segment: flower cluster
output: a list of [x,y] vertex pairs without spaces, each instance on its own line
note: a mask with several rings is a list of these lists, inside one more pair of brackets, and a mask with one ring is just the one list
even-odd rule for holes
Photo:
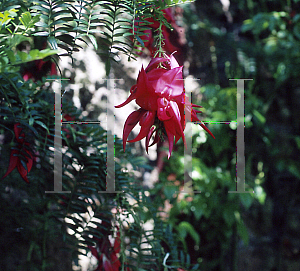
[[[126,141],[130,133],[139,121],[141,129],[137,137],[127,142],[136,142],[146,137],[146,150],[148,153],[148,147],[158,142],[162,133],[167,135],[169,143],[169,150],[168,159],[171,155],[175,139],[175,145],[181,137],[185,143],[184,133],[185,123],[184,111],[187,110],[191,115],[191,121],[197,121],[210,135],[214,137],[207,127],[201,123],[196,114],[200,112],[191,107],[201,107],[196,105],[185,103],[184,81],[182,75],[182,66],[179,66],[172,54],[170,57],[153,58],[145,70],[142,68],[138,76],[137,84],[131,87],[130,95],[125,102],[115,107],[118,108],[122,107],[135,99],[140,108],[129,115],[125,123],[123,131],[123,147],[125,152]],[[155,132],[153,143],[149,145],[150,139]]]
[[[33,164],[33,160],[34,158],[29,148],[30,143],[25,141],[25,135],[26,134],[22,133],[22,128],[20,127],[20,123],[16,123],[14,126],[14,131],[17,143],[18,143],[17,148],[12,149],[10,156],[10,159],[9,166],[6,173],[5,174],[2,178],[2,179],[9,175],[13,170],[16,166],[22,178],[28,183],[29,183],[27,176],[31,169]],[[23,166],[26,165],[26,167]]]

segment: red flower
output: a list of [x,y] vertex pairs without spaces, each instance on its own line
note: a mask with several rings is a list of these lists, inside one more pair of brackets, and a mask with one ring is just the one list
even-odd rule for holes
[[[21,134],[22,130],[23,129],[19,127],[20,123],[18,123],[14,125],[14,131],[18,145],[18,149],[14,149],[11,151],[10,158],[9,166],[6,173],[5,174],[2,178],[3,179],[4,178],[12,172],[16,166],[22,178],[28,183],[29,183],[27,176],[31,169],[33,164],[33,158],[34,158],[32,154],[25,146],[29,146],[29,143],[25,141],[25,134],[23,133]],[[21,161],[25,161],[23,157],[26,157],[26,162],[27,171],[26,169],[23,165]],[[21,159],[21,155],[23,156]]]
[[56,64],[51,61],[35,60],[31,66],[26,69],[22,74],[24,80],[26,81],[30,79],[34,79],[32,80],[35,81],[41,80],[42,77],[47,75],[48,73],[51,75],[57,75]]
[[[43,79],[41,78],[47,75],[47,74],[52,75],[57,75],[57,72],[55,63],[49,60],[47,61],[40,59],[41,60],[37,60],[27,63],[27,65],[23,71],[22,74],[23,79],[26,81],[30,79],[34,80],[32,81],[37,81]],[[46,41],[45,43],[43,43],[42,49],[46,49],[47,45]]]
[[[214,137],[207,127],[201,123],[196,114],[200,112],[193,109],[192,107],[201,107],[193,104],[185,104],[184,83],[182,77],[182,66],[179,66],[175,58],[171,55],[163,58],[153,58],[145,70],[142,68],[138,76],[137,84],[131,87],[130,95],[125,102],[115,107],[120,108],[135,99],[137,103],[141,108],[131,113],[125,123],[123,131],[123,147],[125,152],[126,141],[130,133],[139,121],[141,129],[137,137],[127,142],[136,142],[146,137],[146,150],[148,153],[148,147],[159,141],[159,135],[163,132],[167,135],[169,142],[169,152],[168,159],[172,151],[175,137],[175,145],[182,136],[185,143],[184,130],[185,126],[184,107],[191,112],[191,120],[199,122],[202,127],[212,136]],[[156,132],[153,143],[149,145],[150,137]]]
[[[117,237],[115,239],[113,247],[112,246],[109,240],[108,235],[105,235],[101,238],[95,238],[97,241],[96,247],[89,246],[90,251],[91,249],[92,255],[96,257],[98,261],[98,265],[96,269],[93,271],[119,271],[120,266],[121,268],[121,263],[117,255],[120,251],[121,242],[120,237],[120,233],[118,229],[117,233]],[[127,266],[126,271],[130,271],[132,270],[128,267]],[[98,228],[102,233],[107,234],[107,232],[102,231]],[[107,224],[107,222],[105,222],[101,224]]]

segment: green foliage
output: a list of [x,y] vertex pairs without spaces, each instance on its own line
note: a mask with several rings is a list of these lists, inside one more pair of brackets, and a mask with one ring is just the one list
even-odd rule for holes
[[[156,13],[156,1],[65,1],[55,0],[17,1],[1,1],[0,7],[0,134],[5,143],[1,147],[1,162],[0,173],[2,177],[9,166],[11,150],[16,149],[14,127],[15,123],[20,123],[26,142],[22,148],[29,151],[33,154],[34,165],[30,171],[26,164],[30,158],[25,152],[18,155],[20,163],[27,172],[29,184],[25,183],[19,174],[20,166],[14,169],[7,177],[2,180],[0,186],[1,208],[8,211],[1,216],[1,224],[5,226],[1,236],[1,253],[4,259],[0,263],[0,269],[7,270],[9,263],[4,261],[10,257],[10,253],[21,255],[18,263],[14,267],[24,270],[53,270],[59,266],[64,270],[70,270],[78,261],[78,255],[87,255],[91,249],[102,238],[116,236],[118,226],[121,238],[120,262],[124,271],[125,266],[130,266],[132,270],[163,270],[167,265],[192,267],[189,256],[178,248],[177,236],[158,215],[158,211],[151,201],[134,175],[126,168],[130,165],[135,171],[142,167],[149,167],[143,158],[132,155],[129,148],[124,154],[120,138],[115,140],[115,152],[119,154],[115,164],[115,189],[123,193],[98,193],[106,190],[107,161],[107,131],[100,127],[85,123],[86,119],[67,99],[62,99],[62,118],[70,117],[83,124],[62,124],[62,183],[63,193],[44,193],[53,190],[54,178],[54,128],[53,93],[51,81],[60,78],[55,76],[46,78],[46,72],[33,80],[24,81],[20,73],[28,64],[47,63],[49,57],[71,55],[89,41],[105,60],[107,76],[110,71],[110,62],[121,52],[132,58],[136,57],[135,40],[139,41],[148,23],[144,20]],[[2,249],[11,240],[18,240],[11,243],[11,248]],[[154,229],[148,230],[144,225],[148,221]],[[194,232],[188,227],[187,232],[193,236]],[[50,49],[42,43],[46,40]],[[18,198],[17,204],[12,200]]]
[[[258,44],[262,47],[263,51],[268,57],[267,61],[268,68],[276,80],[278,86],[284,82],[289,78],[292,77],[296,78],[299,73],[299,58],[300,54],[299,37],[300,37],[299,32],[300,18],[299,13],[292,18],[289,13],[282,11],[280,12],[259,13],[252,18],[245,21],[242,29],[244,32],[251,31],[256,39],[259,40]],[[286,64],[290,62],[290,66]]]
[[[29,174],[29,186],[25,187],[16,170],[3,180],[1,184],[1,191],[8,187],[23,188],[28,194],[27,200],[11,213],[4,216],[4,220],[11,221],[13,214],[29,208],[26,217],[19,220],[13,227],[18,228],[24,228],[22,242],[27,243],[28,254],[24,264],[32,269],[45,270],[56,264],[53,258],[47,256],[50,252],[44,248],[54,239],[61,237],[64,243],[63,247],[69,251],[75,261],[79,254],[87,255],[90,246],[94,246],[96,238],[103,238],[108,234],[112,234],[113,225],[122,225],[128,223],[125,228],[121,227],[122,234],[128,237],[128,243],[122,239],[122,264],[128,262],[133,270],[138,270],[136,266],[144,267],[148,270],[155,270],[158,263],[162,266],[165,253],[163,243],[168,245],[171,240],[173,252],[168,262],[180,266],[187,263],[179,261],[174,238],[167,228],[155,214],[156,210],[145,195],[141,186],[131,173],[127,173],[126,166],[129,162],[134,169],[146,163],[138,157],[133,156],[129,150],[123,154],[121,140],[115,139],[115,150],[118,154],[118,161],[115,165],[116,172],[115,179],[116,190],[125,192],[118,194],[103,194],[97,192],[106,190],[106,131],[100,127],[89,124],[84,124],[85,120],[77,110],[67,101],[63,100],[62,108],[63,116],[68,115],[83,122],[75,127],[71,124],[62,124],[63,152],[62,166],[63,178],[63,190],[72,193],[54,194],[45,194],[45,191],[52,191],[54,178],[53,171],[53,143],[54,135],[53,96],[51,92],[51,85],[47,84],[45,79],[41,82],[22,82],[21,77],[2,73],[1,78],[1,124],[0,133],[8,137],[13,134],[13,124],[19,122],[24,128],[26,141],[30,142],[30,149],[34,150],[37,161],[35,167]],[[142,214],[145,208],[150,209],[153,216],[153,230],[145,229],[143,225],[147,219],[141,219],[138,214]],[[8,145],[0,155],[10,155]],[[8,162],[7,158],[0,173],[2,177]],[[112,209],[121,210],[112,215]],[[129,251],[130,257],[125,254],[125,249]],[[39,172],[48,172],[43,177]],[[17,89],[11,87],[18,84]],[[129,221],[130,216],[134,221]],[[104,226],[103,221],[107,222]],[[134,204],[129,202],[133,200]]]
[[36,60],[43,59],[49,56],[57,54],[59,52],[56,50],[46,49],[42,50],[34,49],[28,51],[24,51],[18,50],[18,46],[23,43],[26,42],[30,43],[32,41],[29,36],[32,30],[34,30],[34,26],[40,19],[40,15],[33,16],[28,12],[22,12],[15,8],[11,7],[11,8],[0,13],[0,20],[1,25],[0,32],[0,72],[10,72],[18,70],[18,65],[28,62]]
[[194,2],[196,0],[166,0],[164,1],[161,0],[157,1],[157,6],[158,6],[162,9],[163,9],[176,5],[181,4]]

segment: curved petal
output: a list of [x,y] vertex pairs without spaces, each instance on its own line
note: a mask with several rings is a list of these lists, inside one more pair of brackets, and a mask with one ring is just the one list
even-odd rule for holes
[[162,99],[158,99],[159,106],[159,110],[157,111],[159,120],[163,121],[166,129],[170,130],[172,134],[176,135],[177,134],[184,137],[182,125],[182,121],[183,117],[179,108],[176,102],[173,101],[169,101],[164,98],[160,98]]
[[156,128],[155,126],[152,126],[150,129],[145,141],[145,148],[148,155],[148,150],[150,139],[154,132]]
[[199,122],[199,125],[206,131],[215,139],[214,135],[212,133],[203,123]]
[[185,138],[183,130],[182,123],[183,116],[181,116],[180,110],[176,102],[172,101],[170,101],[168,106],[167,109],[168,114],[172,117],[171,118],[167,120],[163,121],[165,129],[168,135],[171,134],[172,134],[174,138],[175,135],[175,142],[176,144],[181,137],[182,137],[185,145]]
[[146,111],[143,115],[140,120],[141,129],[138,135],[135,139],[129,141],[127,142],[132,143],[140,140],[147,136],[150,130],[150,129],[154,123],[155,118],[156,114],[156,112],[154,111]]
[[16,166],[17,166],[19,157],[14,155],[14,154],[18,154],[19,152],[16,150],[12,150],[10,155],[10,159],[8,168],[5,174],[1,179],[3,179],[11,173]]
[[194,104],[192,104],[192,107],[204,108],[202,106]]
[[170,70],[165,73],[159,78],[157,83],[155,92],[159,94],[159,95],[168,99],[171,99],[176,97],[182,94],[184,90],[184,84],[182,76],[182,66],[181,66]]
[[136,85],[135,85],[133,86],[132,87],[130,91],[131,92],[130,96],[124,101],[126,102],[124,102],[119,105],[115,106],[115,108],[120,108],[126,105],[133,100],[136,99],[137,94],[137,90],[132,88],[136,87]]
[[[148,135],[147,136],[145,143],[146,143],[146,150],[148,154],[148,148],[152,146],[157,143],[158,143],[159,139],[159,137],[157,132],[158,131],[154,129],[157,128],[153,126],[150,130]],[[156,131],[153,141],[149,146],[149,143],[150,139],[153,134]]]
[[168,160],[170,157],[173,149],[174,143],[174,135],[167,130],[166,130],[168,138],[169,144],[169,149]]
[[179,108],[176,102],[172,101],[170,101],[170,105],[172,109],[172,111],[171,111],[173,115],[175,126],[178,126],[175,128],[179,128],[175,131],[178,132],[176,133],[182,136],[184,139],[183,127],[182,129],[181,120],[182,119]]
[[139,74],[137,84],[137,88],[136,103],[142,108],[150,111],[154,111],[157,110],[157,101],[156,103],[157,96],[154,89],[151,84],[148,80],[147,75],[145,71],[142,66],[142,68]]
[[170,58],[170,63],[171,69],[178,67],[179,67],[179,65],[177,61],[173,55],[171,55]]
[[169,101],[167,99],[163,98],[158,98],[160,99],[157,99],[158,108],[157,113],[159,120],[164,121],[168,120],[172,117],[169,113],[168,111]]
[[23,132],[21,135],[22,130],[22,126],[21,128],[20,123],[16,123],[15,125],[14,123],[14,131],[16,138],[17,142],[21,143],[21,145],[24,141],[25,134]]
[[28,183],[29,183],[27,176],[27,175],[31,170],[33,163],[33,157],[29,150],[25,150],[28,155],[26,158],[27,159],[26,163],[27,171],[24,167],[21,162],[20,158],[17,159],[19,159],[17,165],[18,170],[22,178]]
[[147,111],[143,109],[139,109],[139,110],[132,112],[128,117],[124,125],[123,134],[123,148],[125,153],[126,142],[129,135],[132,130],[136,125],[139,121],[142,116],[142,115]]
[[161,76],[167,72],[167,70],[162,68],[156,68],[158,69],[154,69],[147,73],[147,77],[150,85],[152,86],[153,90],[154,94],[155,92],[156,86],[158,81]]
[[159,63],[167,61],[165,58],[152,58],[152,59],[146,68],[146,70],[145,70],[147,73],[156,68],[157,68],[157,67]]

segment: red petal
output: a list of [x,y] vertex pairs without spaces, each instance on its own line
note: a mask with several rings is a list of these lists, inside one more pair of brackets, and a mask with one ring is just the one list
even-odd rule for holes
[[51,63],[51,66],[50,75],[57,75],[57,72],[55,63]]
[[114,251],[115,253],[119,253],[120,251],[121,242],[120,237],[120,233],[118,230],[117,235],[116,239],[115,237],[114,246]]
[[147,77],[150,84],[152,85],[153,89],[156,89],[156,87],[158,80],[161,76],[167,72],[167,70],[162,68],[156,68],[158,69],[154,69],[147,73]]
[[95,256],[99,261],[99,255],[97,249],[94,247],[90,246],[87,248],[89,248],[93,256]]
[[149,142],[151,137],[155,131],[156,127],[154,126],[152,127],[151,127],[145,141],[145,146],[147,154],[148,154],[148,152]]
[[179,135],[183,137],[184,137],[183,129],[181,123],[181,119],[182,119],[179,108],[176,102],[172,101],[171,101],[169,102],[168,103],[168,107],[167,105],[165,109],[166,111],[166,115],[170,116],[170,118],[168,119],[160,119],[160,117],[158,114],[159,119],[163,121],[164,121],[165,127],[167,129],[174,135]]
[[[18,142],[23,143],[24,140],[25,139],[21,140],[23,139],[20,139],[20,132],[21,134],[22,128],[20,127],[20,123],[16,123],[15,125],[14,123],[14,131],[16,138],[16,139]],[[24,136],[24,134],[21,135],[22,136]]]
[[153,69],[156,69],[159,63],[166,61],[168,60],[165,58],[152,58],[152,59],[148,65],[145,71],[148,73],[149,72]]
[[167,8],[163,10],[164,16],[169,23],[174,22],[175,22],[175,20],[173,16],[171,7],[169,8]]
[[178,67],[179,67],[179,65],[177,61],[173,55],[171,55],[170,58],[170,63],[171,69]]
[[111,265],[113,271],[119,271],[119,266],[120,268],[121,264],[116,254],[117,253],[111,253],[110,257],[110,261]]
[[196,107],[203,108],[202,106],[194,104],[192,104],[192,107]]
[[159,137],[157,131],[155,135],[153,142],[148,146],[150,147],[159,142]]
[[127,142],[132,143],[140,140],[147,136],[148,132],[149,134],[150,129],[154,123],[156,112],[154,111],[146,111],[141,118],[140,121],[141,128],[139,133],[137,137],[134,139]]
[[150,111],[154,111],[157,110],[157,101],[156,103],[157,96],[155,93],[155,89],[153,88],[152,83],[149,82],[147,75],[145,71],[142,66],[142,68],[139,74],[137,84],[137,90],[136,103],[142,108]]
[[200,122],[201,123],[199,123],[202,128],[206,131],[215,139],[214,135],[212,133],[204,124]]
[[155,93],[157,93],[162,97],[164,97],[168,99],[173,98],[182,94],[184,90],[184,84],[182,76],[182,66],[181,66],[170,70],[163,74],[159,79],[156,85],[156,88]]
[[163,98],[159,98],[158,100],[157,98],[158,108],[157,113],[159,120],[164,121],[168,120],[172,117],[169,113],[168,111],[169,101],[167,99]]
[[172,134],[167,130],[166,129],[169,143],[169,149],[168,160],[170,157],[173,149],[174,141],[174,135]]
[[124,102],[119,105],[115,106],[115,108],[120,108],[126,105],[133,100],[136,99],[137,94],[136,91],[132,91],[132,89],[132,88],[136,86],[134,85],[131,89],[132,92],[131,93],[129,97],[124,101],[126,102]]
[[33,161],[32,156],[28,150],[26,150],[27,154],[29,154],[30,158],[28,156],[27,158],[26,167],[27,165],[27,170],[24,168],[20,160],[20,157],[17,164],[17,166],[18,170],[22,178],[28,183],[29,183],[27,176],[27,175],[30,171],[32,167],[33,163]]
[[132,112],[128,117],[124,125],[123,134],[123,148],[125,152],[126,142],[128,137],[133,128],[134,128],[139,121],[142,116],[142,115],[147,111],[143,109],[139,109],[139,110]]
[[10,156],[10,160],[8,168],[6,173],[5,174],[2,178],[2,179],[4,178],[12,172],[12,171],[17,165],[19,157],[18,156],[14,156],[14,154],[18,154],[19,152],[16,150],[12,150]]
[[40,59],[41,60],[37,60],[36,59],[35,64],[39,72],[41,70],[46,62]]
[[173,101],[171,101],[170,103],[169,101],[168,111],[172,118],[166,121],[164,121],[164,126],[167,132],[167,134],[169,133],[175,136],[175,142],[176,144],[181,137],[182,137],[185,145],[186,146],[185,136],[184,136],[182,124],[182,118],[177,103]]

